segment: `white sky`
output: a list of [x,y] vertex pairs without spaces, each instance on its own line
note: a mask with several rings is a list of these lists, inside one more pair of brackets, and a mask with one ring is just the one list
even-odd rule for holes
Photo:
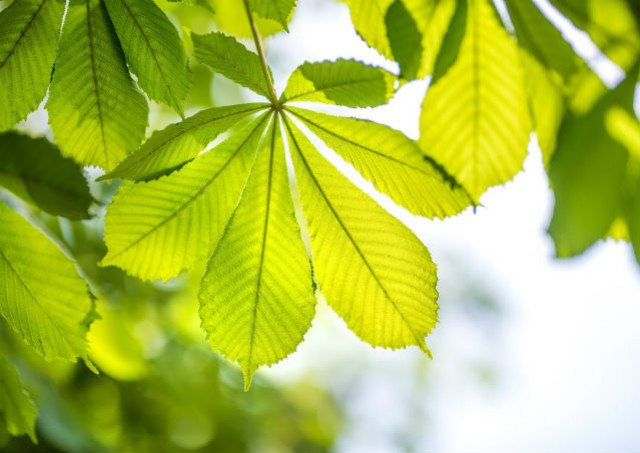
[[[263,374],[282,382],[306,376],[342,397],[350,421],[337,447],[338,452],[453,451],[632,451],[640,448],[640,385],[640,271],[627,244],[610,241],[596,245],[582,256],[571,260],[554,260],[552,242],[545,233],[554,203],[535,144],[523,172],[505,186],[492,189],[482,198],[483,207],[474,215],[470,210],[442,222],[416,218],[379,197],[385,207],[406,222],[427,245],[440,268],[441,322],[427,341],[435,357],[431,362],[416,350],[396,351],[375,350],[358,341],[331,311],[323,309],[298,353]],[[291,33],[267,39],[267,55],[274,65],[277,89],[282,90],[289,72],[303,62],[348,57],[395,69],[360,40],[352,29],[346,6],[324,0],[301,0],[291,25]],[[414,138],[418,135],[418,114],[427,83],[406,84],[388,106],[360,111],[356,114],[392,125]],[[502,314],[489,321],[462,315],[459,300],[468,284],[479,286],[498,302]],[[602,58],[585,37],[570,31],[569,36],[580,53],[593,59],[610,86],[620,80],[620,71]],[[492,369],[486,385],[476,377],[485,365]]]

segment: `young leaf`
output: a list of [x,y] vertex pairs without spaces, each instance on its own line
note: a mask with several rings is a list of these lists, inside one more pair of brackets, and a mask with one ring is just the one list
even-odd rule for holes
[[285,120],[289,134],[289,141],[302,208],[308,223],[314,271],[319,285],[329,304],[345,321],[351,330],[363,340],[374,346],[397,348],[416,345],[430,355],[424,339],[436,324],[437,316],[436,268],[428,251],[409,229],[385,211],[370,198],[354,186],[318,153],[302,133]]
[[151,99],[167,104],[183,116],[183,104],[189,91],[190,77],[186,54],[181,40],[176,30],[164,13],[152,0],[105,0],[108,11],[125,54],[130,70],[138,76],[138,83]]
[[79,357],[86,357],[86,333],[89,327],[84,321],[92,306],[86,284],[79,276],[73,264],[51,241],[14,211],[0,201],[0,283],[0,313],[11,327],[38,353],[47,359],[59,358],[74,361]]
[[56,140],[64,154],[72,157],[81,164],[97,166],[110,171],[131,152],[137,148],[144,136],[147,123],[148,107],[144,96],[137,91],[130,77],[121,49],[102,0],[71,0],[67,12],[48,103],[49,121]]
[[201,63],[205,64],[229,79],[258,93],[268,98],[269,90],[263,73],[259,56],[248,50],[240,43],[233,38],[218,32],[213,32],[205,35],[192,34],[195,58]]
[[256,148],[265,126],[267,116],[263,116],[232,136],[217,147],[202,155],[172,174],[147,183],[128,184],[120,190],[107,210],[105,221],[105,241],[109,251],[102,261],[102,266],[117,265],[131,274],[147,280],[161,279],[165,280],[177,276],[181,271],[190,269],[194,264],[210,256],[218,242],[244,188],[253,160]]
[[517,35],[518,43],[547,68],[555,71],[567,81],[574,74],[578,67],[578,59],[571,46],[563,37],[559,30],[555,28],[531,0],[507,0],[506,4]]
[[395,77],[390,73],[381,68],[370,66],[359,61],[338,59],[334,62],[326,61],[318,63],[306,63],[300,66],[291,74],[286,87],[281,97],[281,102],[308,101],[342,105],[353,107],[366,107],[375,106],[387,103],[394,93]]
[[307,127],[354,167],[380,191],[390,196],[395,202],[416,214],[431,218],[436,217],[441,218],[459,213],[472,202],[466,191],[449,175],[443,169],[426,158],[415,144],[400,132],[373,122],[350,118],[339,117],[298,109],[288,108],[291,112],[304,122]]
[[315,312],[315,301],[309,260],[294,213],[281,134],[276,120],[265,139],[257,157],[241,199],[209,263],[200,290],[202,324],[212,345],[226,357],[239,363],[245,376],[245,389],[249,387],[252,375],[259,366],[276,363],[294,351],[308,329]]
[[[423,104],[420,122],[421,134],[419,143],[423,150],[443,165],[468,190],[474,199],[478,199],[488,187],[508,181],[521,169],[529,139],[530,123],[517,46],[501,25],[492,5],[486,0],[470,0],[459,2],[451,29],[445,40],[453,40],[456,44],[445,43],[438,58],[434,75]],[[462,40],[458,38],[463,31]]]
[[14,2],[0,13],[0,131],[9,129],[18,122],[26,118],[27,114],[36,109],[44,97],[49,85],[58,43],[60,27],[64,10],[64,2],[60,0],[21,0]]
[[276,20],[288,33],[288,22],[295,6],[297,0],[248,0],[251,10],[262,18]]
[[140,180],[150,179],[170,169],[174,169],[194,157],[221,133],[225,131],[238,122],[264,108],[266,104],[243,104],[223,107],[217,107],[203,110],[192,116],[178,123],[172,124],[160,131],[155,131],[139,150],[129,156],[113,171],[99,178],[98,180],[117,178]]
[[612,107],[621,105],[630,112],[634,112],[632,102],[637,76],[637,68],[614,90],[598,101],[592,110],[580,116],[567,115],[559,132],[556,150],[550,162],[549,175],[555,197],[555,206],[549,232],[556,246],[556,254],[560,257],[567,257],[581,253],[592,244],[606,235],[620,210],[627,164],[629,157],[628,152],[622,144],[613,138],[606,127],[606,115]]
[[0,185],[26,201],[38,207],[49,214],[76,219],[85,219],[89,217],[88,210],[92,200],[86,181],[79,166],[70,159],[63,158],[57,148],[44,138],[34,139],[15,132],[8,132],[0,135]]
[[20,380],[16,368],[4,357],[0,357],[0,419],[4,419],[8,433],[13,436],[17,436],[27,434],[33,443],[37,443],[35,432],[35,422],[37,415],[37,410],[35,405],[24,388]]

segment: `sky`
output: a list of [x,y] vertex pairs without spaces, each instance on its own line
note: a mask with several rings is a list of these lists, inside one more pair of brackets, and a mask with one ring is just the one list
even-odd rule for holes
[[[435,359],[431,361],[415,348],[400,351],[376,350],[360,342],[328,308],[322,308],[306,340],[290,358],[262,373],[282,384],[304,377],[340,396],[349,420],[335,450],[341,453],[415,451],[546,451],[550,452],[631,451],[640,448],[640,434],[636,426],[640,416],[640,272],[629,245],[611,240],[597,244],[579,257],[563,261],[555,258],[553,244],[546,232],[553,209],[553,198],[534,137],[522,172],[506,185],[490,189],[481,199],[482,207],[439,222],[415,217],[376,191],[328,149],[323,152],[388,210],[409,225],[430,250],[439,267],[440,323],[427,340]],[[299,4],[288,33],[266,39],[267,57],[274,68],[277,91],[283,90],[288,73],[303,62],[352,57],[393,70],[397,68],[366,46],[353,30],[346,6],[331,1],[303,0]],[[429,83],[421,81],[405,84],[387,106],[363,110],[334,109],[343,114],[370,118],[401,130],[412,138],[417,138],[420,104]],[[611,87],[620,80],[621,71],[600,54],[588,37],[563,23],[545,1],[540,3],[553,20],[559,20],[567,38]],[[477,310],[466,299],[488,300],[490,309]]]

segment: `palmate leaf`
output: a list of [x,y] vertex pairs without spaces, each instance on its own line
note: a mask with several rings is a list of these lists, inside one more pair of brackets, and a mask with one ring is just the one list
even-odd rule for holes
[[27,114],[36,109],[44,97],[50,82],[51,73],[55,58],[64,8],[64,0],[21,0],[14,2],[0,13],[0,131],[9,129],[18,122],[26,118]]
[[131,152],[137,148],[143,138],[147,124],[148,107],[144,96],[137,91],[131,78],[121,49],[102,0],[71,0],[66,17],[48,102],[49,121],[57,143],[64,153],[84,165],[92,165],[110,171]]
[[308,101],[342,105],[352,107],[370,107],[387,103],[393,94],[395,87],[395,77],[384,69],[368,65],[358,61],[341,59],[334,61],[326,61],[318,63],[306,63],[300,66],[291,74],[286,87],[280,99],[281,102]]
[[436,324],[437,316],[436,268],[428,251],[409,229],[387,213],[369,197],[356,188],[318,153],[304,135],[285,119],[301,203],[308,225],[315,276],[328,303],[345,321],[351,330],[363,340],[374,346],[397,348],[416,345],[429,354],[424,338]]
[[104,0],[130,69],[138,78],[138,84],[153,100],[167,104],[183,117],[183,105],[188,93],[190,82],[190,74],[187,64],[187,57],[181,40],[176,30],[164,13],[152,0]]
[[284,30],[288,31],[288,22],[295,7],[296,0],[248,0],[252,12],[263,18],[275,20],[282,26]]
[[625,81],[598,101],[591,111],[578,115],[567,115],[559,131],[557,148],[550,162],[549,175],[555,197],[554,215],[548,230],[556,245],[556,254],[560,257],[572,256],[581,253],[596,241],[606,236],[613,222],[623,209],[625,177],[629,160],[629,153],[623,144],[612,136],[607,127],[607,117],[613,107],[620,107],[633,114],[633,95],[638,73],[637,68],[627,76]]
[[140,149],[129,156],[115,170],[97,179],[102,180],[116,178],[139,180],[151,179],[179,166],[192,159],[220,134],[242,120],[266,107],[266,104],[243,104],[206,109],[178,123],[172,124],[162,130],[154,132],[152,136],[142,145]]
[[35,139],[15,132],[8,132],[0,135],[0,186],[10,191],[17,196],[50,214],[76,219],[84,219],[89,217],[88,210],[92,200],[86,181],[79,166],[70,159],[62,157],[58,149],[44,138]]
[[287,108],[329,146],[354,167],[380,191],[388,195],[397,203],[415,214],[431,218],[436,217],[441,218],[459,213],[473,202],[466,191],[449,175],[425,157],[417,146],[403,134],[388,127],[369,121],[323,114],[301,109]]
[[79,276],[73,264],[52,242],[9,207],[0,201],[0,283],[0,313],[11,327],[38,353],[47,359],[59,358],[74,361],[79,357],[86,357],[86,333],[89,328],[85,318],[93,310],[86,284]]
[[32,442],[37,443],[35,432],[35,422],[37,415],[37,410],[33,402],[24,388],[20,380],[16,368],[4,357],[0,356],[0,420],[3,419],[8,433],[13,436],[17,436],[27,434],[30,438]]
[[150,280],[171,278],[210,256],[218,242],[244,188],[258,143],[266,125],[267,116],[263,115],[222,143],[217,147],[202,155],[172,174],[147,183],[128,184],[119,191],[108,208],[105,223],[105,241],[109,251],[102,261],[102,265],[117,265],[133,275]]
[[249,387],[252,375],[259,366],[273,364],[293,352],[310,326],[315,312],[315,301],[309,260],[294,213],[281,134],[277,122],[274,122],[260,149],[242,197],[209,263],[200,291],[202,324],[212,345],[225,356],[239,363],[245,376],[245,389]]
[[262,71],[261,63],[258,55],[250,51],[240,43],[233,38],[217,32],[213,32],[205,35],[192,34],[195,58],[201,63],[207,65],[217,72],[233,81],[254,91],[268,98],[269,94],[269,89]]
[[440,53],[432,81],[424,101],[420,121],[421,136],[418,142],[424,151],[443,165],[470,193],[476,201],[488,187],[509,181],[522,167],[531,128],[517,46],[500,23],[493,7],[487,0],[468,0],[460,2]]

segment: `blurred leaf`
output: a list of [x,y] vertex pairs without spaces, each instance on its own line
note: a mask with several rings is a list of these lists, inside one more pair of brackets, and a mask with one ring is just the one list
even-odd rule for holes
[[469,195],[452,177],[422,154],[416,144],[401,133],[388,127],[373,122],[351,118],[333,116],[300,109],[288,109],[331,148],[352,165],[381,192],[387,194],[397,203],[415,214],[431,218],[441,218],[461,212],[472,202]]
[[[270,95],[268,86],[263,73],[259,56],[248,50],[240,43],[233,38],[217,32],[204,35],[192,34],[195,58],[201,63],[205,64],[229,79],[256,92],[268,98]],[[273,79],[271,72],[269,76]]]
[[137,75],[139,86],[154,100],[168,105],[183,116],[183,105],[189,91],[190,73],[187,64],[187,59],[183,44],[176,30],[164,13],[152,0],[104,0],[114,26],[131,72]]
[[387,9],[395,0],[340,0],[348,5],[350,12],[352,22],[357,32],[364,41],[370,46],[377,50],[380,54],[389,59],[393,58],[391,49],[387,35],[387,30],[385,24],[385,17]]
[[[212,4],[213,8],[216,12],[214,18],[219,30],[227,34],[240,38],[246,38],[252,36],[251,28],[246,17],[246,13],[243,1],[239,0],[235,1],[223,0],[212,0]],[[261,35],[264,37],[283,31],[281,24],[274,20],[256,17],[255,21]]]
[[421,135],[418,142],[425,153],[443,165],[469,192],[476,201],[488,187],[508,181],[520,170],[527,150],[530,128],[530,120],[517,46],[502,26],[491,4],[486,0],[470,0],[460,2],[437,61],[434,75],[423,104],[420,122]]
[[94,165],[110,171],[131,152],[137,149],[144,136],[147,123],[148,107],[144,96],[138,92],[129,74],[123,54],[105,8],[101,0],[72,0],[68,7],[48,103],[49,121],[57,143],[64,153],[84,165]]
[[7,130],[23,119],[39,105],[47,91],[56,54],[61,23],[65,5],[62,0],[17,0],[0,12],[0,131]]
[[47,359],[60,358],[73,361],[78,357],[86,357],[86,334],[88,327],[84,321],[92,307],[86,284],[78,275],[73,263],[45,236],[14,211],[0,201],[0,312],[7,322],[34,350]]
[[582,115],[567,114],[558,135],[557,149],[550,163],[549,174],[556,200],[552,221],[549,227],[549,232],[555,243],[557,255],[561,257],[573,256],[584,251],[592,244],[606,235],[620,210],[624,187],[625,175],[629,157],[628,152],[622,144],[611,136],[606,127],[606,116],[612,107],[619,106],[633,112],[633,95],[637,78],[637,67],[619,86],[597,102],[593,109]]
[[36,206],[49,214],[76,219],[84,219],[89,218],[88,209],[92,201],[86,181],[79,166],[71,160],[61,156],[59,150],[51,143],[43,138],[36,139],[14,132],[8,132],[0,135],[0,185],[26,201]]
[[405,79],[410,80],[417,78],[420,67],[423,50],[422,47],[422,36],[412,16],[404,4],[402,0],[395,0],[389,7],[385,15],[385,26],[387,31],[387,35],[393,57],[400,64],[400,76]]
[[242,104],[224,107],[218,107],[202,110],[196,114],[178,123],[172,124],[159,131],[155,131],[151,137],[142,145],[140,149],[128,157],[115,170],[97,179],[102,180],[116,178],[139,180],[151,179],[160,175],[168,170],[175,169],[196,156],[221,133],[228,129],[243,119],[266,107],[262,104]]
[[394,92],[395,77],[384,69],[368,65],[359,61],[338,59],[334,62],[330,61],[315,63],[305,63],[297,68],[290,76],[286,87],[281,97],[281,102],[290,102],[307,101],[343,105],[351,107],[364,107],[375,106],[387,103]]
[[0,421],[3,421],[9,434],[16,436],[27,434],[30,438],[32,442],[37,443],[35,432],[35,421],[38,413],[35,405],[24,388],[20,380],[16,368],[4,357],[0,356]]
[[409,229],[389,214],[356,187],[325,160],[302,133],[285,119],[288,131],[290,148],[303,211],[308,224],[315,277],[330,306],[341,316],[356,335],[373,346],[380,346],[396,349],[415,344],[430,356],[424,337],[435,327],[437,319],[436,269],[428,251]]
[[266,116],[262,116],[207,153],[199,156],[172,174],[147,183],[127,184],[121,188],[108,208],[105,223],[105,241],[109,251],[102,261],[102,266],[117,265],[132,275],[149,280],[172,278],[210,256],[218,242],[244,188],[252,163],[255,149],[265,127]]
[[271,19],[277,21],[282,26],[284,30],[288,31],[288,22],[290,19],[296,4],[296,0],[248,0],[252,11],[254,13],[265,19]]
[[214,349],[241,366],[245,379],[245,391],[249,388],[253,374],[259,366],[276,363],[293,352],[302,341],[315,313],[315,303],[309,259],[300,235],[300,229],[295,218],[282,139],[278,125],[274,122],[262,145],[239,203],[209,263],[200,291],[202,326],[207,332]]

